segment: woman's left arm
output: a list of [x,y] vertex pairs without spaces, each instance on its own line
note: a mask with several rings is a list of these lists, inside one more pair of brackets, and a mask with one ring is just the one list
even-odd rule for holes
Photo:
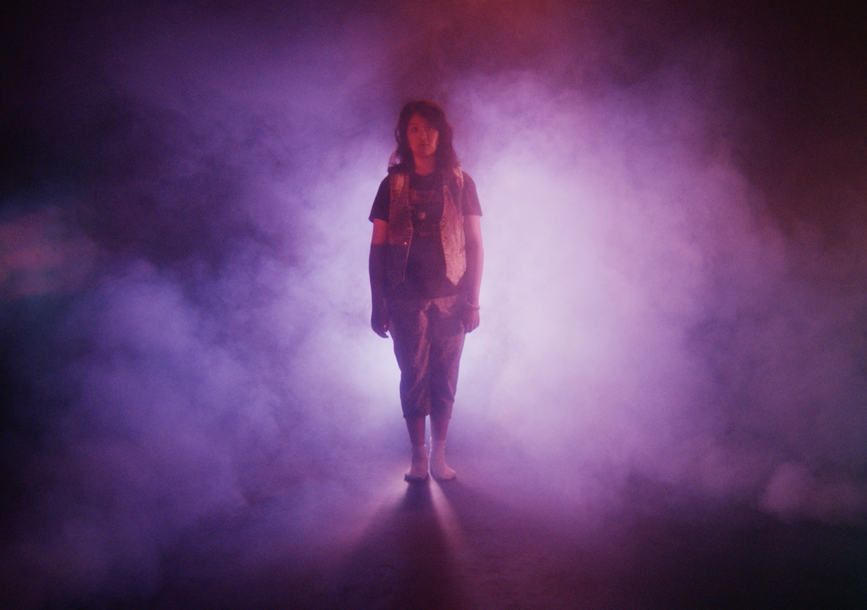
[[471,332],[478,327],[480,322],[479,307],[479,297],[484,257],[479,215],[464,215],[464,223],[466,266],[466,273],[467,303],[463,317],[465,332]]

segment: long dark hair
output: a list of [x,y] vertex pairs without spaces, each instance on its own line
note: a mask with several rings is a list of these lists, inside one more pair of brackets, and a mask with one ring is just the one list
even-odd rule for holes
[[435,157],[437,169],[451,170],[452,168],[459,167],[460,163],[453,147],[453,131],[446,119],[444,110],[440,106],[433,102],[425,100],[414,100],[406,103],[401,110],[398,122],[394,133],[398,148],[392,153],[389,163],[389,171],[411,171],[415,169],[414,159],[407,136],[408,125],[413,115],[418,114],[425,118],[437,130],[439,135]]

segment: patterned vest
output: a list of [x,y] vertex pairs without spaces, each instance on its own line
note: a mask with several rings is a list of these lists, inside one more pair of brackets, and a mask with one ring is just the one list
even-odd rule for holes
[[[404,280],[409,250],[412,241],[413,231],[409,201],[409,172],[395,172],[390,175],[390,202],[388,228],[388,242],[386,266],[386,278],[389,285],[396,286]],[[439,227],[445,260],[446,275],[450,282],[457,286],[466,269],[464,222],[462,213],[463,173],[458,166],[451,174],[443,171],[443,212]]]

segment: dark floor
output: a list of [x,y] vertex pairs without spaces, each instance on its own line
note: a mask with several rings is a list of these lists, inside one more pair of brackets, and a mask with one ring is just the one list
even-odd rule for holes
[[[864,529],[802,522],[788,524],[745,507],[709,506],[664,498],[660,490],[635,490],[632,506],[598,520],[538,517],[533,510],[519,510],[479,489],[459,481],[408,486],[398,501],[375,512],[368,526],[350,546],[317,556],[302,549],[285,556],[239,563],[233,535],[280,506],[260,507],[261,515],[241,515],[213,532],[207,543],[187,544],[166,561],[166,585],[149,606],[185,608],[619,608],[627,609],[716,608],[867,608],[867,533]],[[237,540],[250,539],[246,531]]]
[[593,512],[561,506],[525,482],[523,489],[496,488],[470,471],[454,482],[406,485],[395,465],[360,476],[354,491],[326,480],[260,495],[239,509],[198,521],[164,544],[150,571],[127,570],[125,576],[108,578],[100,591],[52,586],[51,577],[38,581],[23,568],[6,584],[20,608],[383,609],[507,609],[511,608],[666,609],[867,608],[867,527],[823,524],[806,520],[785,522],[750,507],[697,500],[647,482],[632,481],[614,508]]

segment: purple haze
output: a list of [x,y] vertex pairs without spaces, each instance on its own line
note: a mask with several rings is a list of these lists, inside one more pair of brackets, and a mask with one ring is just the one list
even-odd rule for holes
[[407,98],[427,95],[443,103],[456,130],[456,149],[480,190],[486,253],[481,328],[468,338],[449,448],[459,473],[521,508],[594,518],[622,504],[624,491],[635,477],[721,502],[744,503],[785,518],[860,524],[867,507],[865,345],[867,318],[863,153],[865,72],[827,71],[823,62],[849,55],[852,37],[800,57],[807,84],[776,70],[787,62],[740,32],[746,16],[717,23],[721,15],[560,3],[448,3],[416,9],[384,1],[369,9],[187,4],[164,3],[145,9],[59,10],[22,19],[3,125],[15,144],[8,156],[0,232],[0,280],[6,392],[3,462],[12,493],[4,505],[3,581],[22,583],[21,608],[108,591],[146,595],[160,587],[160,555],[204,522],[277,497],[282,510],[261,532],[288,534],[290,548],[260,550],[310,560],[356,536],[384,496],[394,496],[408,450],[397,401],[397,372],[390,345],[370,332],[366,268],[370,204],[386,167],[398,107]]

